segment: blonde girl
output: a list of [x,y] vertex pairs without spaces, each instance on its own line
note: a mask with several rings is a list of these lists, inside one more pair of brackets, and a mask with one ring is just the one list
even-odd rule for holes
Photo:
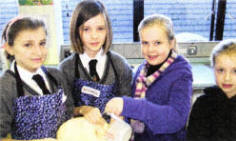
[[194,104],[191,113],[189,121],[188,131],[187,133],[188,141],[217,141],[221,140],[226,141],[231,141],[236,140],[236,124],[235,120],[236,116],[236,59],[236,39],[229,39],[220,42],[216,45],[212,51],[211,56],[211,62],[214,72],[215,77],[216,85],[209,87],[204,89],[204,95],[200,96]]
[[185,127],[190,109],[190,105],[192,92],[192,73],[190,64],[180,55],[175,52],[176,43],[171,19],[163,15],[156,14],[147,17],[142,20],[138,28],[140,38],[142,54],[145,59],[143,63],[139,66],[134,78],[134,82],[132,86],[132,94],[133,98],[129,97],[117,98],[113,98],[107,103],[105,111],[117,114],[125,117],[131,120],[131,125],[135,133],[134,138],[135,141],[156,141],[154,140],[163,141],[183,141],[185,138]]

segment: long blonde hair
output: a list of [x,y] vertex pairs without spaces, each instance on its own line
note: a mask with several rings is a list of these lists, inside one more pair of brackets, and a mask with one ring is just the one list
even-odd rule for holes
[[213,49],[211,53],[210,59],[211,61],[211,66],[214,67],[216,59],[216,57],[222,54],[225,54],[230,56],[231,55],[236,55],[236,39],[226,39],[228,40],[224,40],[217,44]]
[[169,43],[174,40],[174,50],[177,51],[177,47],[176,42],[175,35],[173,27],[173,23],[171,19],[168,17],[164,15],[160,14],[152,14],[154,15],[150,15],[144,18],[140,23],[138,27],[138,31],[140,35],[141,30],[145,28],[146,27],[153,26],[158,25],[156,26],[161,26],[166,33]]

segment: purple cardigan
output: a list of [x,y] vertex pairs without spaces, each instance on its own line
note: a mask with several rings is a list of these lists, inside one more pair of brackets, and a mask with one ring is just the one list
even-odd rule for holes
[[[135,99],[128,97],[123,97],[124,101],[124,106],[123,110],[122,115],[128,118],[135,119],[139,120],[145,123],[145,129],[144,133],[140,134],[135,134],[135,141],[181,141],[185,140],[185,127],[188,117],[190,111],[192,91],[192,83],[193,79],[192,76],[191,67],[187,61],[181,56],[178,56],[176,59],[147,90],[145,99]],[[138,69],[134,77],[135,81],[139,74],[141,69],[145,64],[141,64]],[[136,86],[134,81],[133,86],[132,95],[134,93]]]

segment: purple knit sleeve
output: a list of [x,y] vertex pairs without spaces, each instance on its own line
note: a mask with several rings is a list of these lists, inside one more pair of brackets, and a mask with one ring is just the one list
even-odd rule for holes
[[183,128],[185,125],[187,121],[188,115],[190,111],[191,100],[192,90],[192,76],[188,75],[185,75],[178,80],[173,83],[173,84],[170,88],[169,100],[168,104],[164,105],[159,105],[145,99],[135,99],[128,97],[123,97],[124,101],[124,106],[122,114],[124,116],[132,119],[136,119],[141,121],[145,123],[145,126],[149,126],[147,127],[155,134],[163,134],[174,133]]

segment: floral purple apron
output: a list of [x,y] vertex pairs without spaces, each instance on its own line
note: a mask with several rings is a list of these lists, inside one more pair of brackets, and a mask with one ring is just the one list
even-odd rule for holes
[[[23,140],[27,140],[47,138],[55,138],[58,127],[64,122],[66,118],[65,113],[65,105],[63,102],[64,91],[60,87],[56,93],[40,96],[25,96],[24,93],[22,86],[19,86],[23,83],[21,80],[16,67],[15,68],[15,74],[17,82],[18,97],[15,101],[14,105],[15,115],[15,120],[13,124],[13,129],[12,136],[14,139]],[[56,80],[48,73],[44,67],[42,67],[42,68],[49,78],[55,82],[57,84]]]
[[74,83],[75,87],[73,94],[75,101],[75,106],[79,106],[84,105],[94,106],[100,109],[101,112],[103,112],[105,108],[106,103],[112,98],[116,96],[117,88],[117,80],[118,76],[115,68],[110,56],[110,54],[108,51],[108,63],[111,63],[111,65],[115,73],[115,76],[116,80],[113,84],[109,85],[106,85],[95,82],[90,78],[88,74],[87,75],[89,80],[84,80],[80,79],[78,67],[78,63],[81,63],[78,55],[76,55],[75,68],[75,78],[76,78]]

